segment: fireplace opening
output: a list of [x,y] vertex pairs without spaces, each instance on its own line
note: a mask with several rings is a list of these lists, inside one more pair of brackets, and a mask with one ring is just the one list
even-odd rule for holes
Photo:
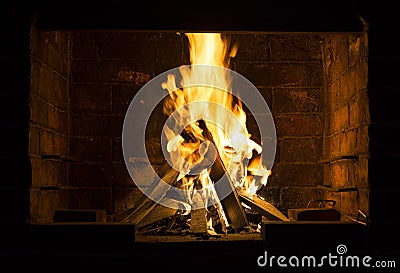
[[[31,73],[29,151],[32,167],[32,185],[30,189],[30,223],[35,224],[47,224],[67,222],[125,223],[133,211],[139,212],[140,220],[136,224],[138,240],[191,240],[200,236],[219,239],[227,234],[233,238],[262,239],[262,224],[279,221],[297,222],[301,221],[366,222],[369,214],[368,147],[369,112],[367,91],[368,51],[367,31],[355,32],[221,32],[238,48],[235,56],[230,59],[230,69],[244,76],[257,88],[270,109],[276,130],[276,148],[273,165],[266,184],[261,186],[253,199],[235,193],[233,198],[244,212],[245,228],[232,229],[224,223],[217,207],[195,210],[187,214],[182,210],[156,205],[150,202],[138,187],[142,180],[156,179],[152,170],[161,176],[166,175],[166,162],[162,151],[160,133],[167,117],[163,112],[163,104],[159,103],[152,113],[146,130],[145,145],[151,164],[142,158],[133,158],[131,163],[143,170],[131,176],[124,161],[122,134],[125,116],[132,100],[142,87],[159,75],[171,69],[190,64],[190,55],[187,37],[184,32],[170,31],[100,30],[41,30],[33,26],[31,30]],[[258,125],[249,109],[245,108],[247,129],[256,143],[263,144]],[[212,233],[206,224],[211,218],[214,222]]]

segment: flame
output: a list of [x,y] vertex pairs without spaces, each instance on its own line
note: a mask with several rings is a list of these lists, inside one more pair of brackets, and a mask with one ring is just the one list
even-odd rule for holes
[[[232,95],[231,80],[225,68],[229,68],[231,58],[235,56],[238,48],[234,46],[230,47],[229,40],[223,38],[220,33],[186,33],[189,43],[190,58],[191,66],[181,66],[179,70],[182,76],[181,84],[182,88],[177,88],[175,75],[168,75],[167,82],[162,83],[162,88],[168,90],[169,94],[164,103],[164,113],[170,117],[175,111],[179,113],[173,117],[176,125],[186,126],[183,132],[177,132],[178,126],[174,128],[165,127],[164,131],[168,141],[167,148],[175,168],[180,170],[180,175],[178,179],[182,179],[182,187],[190,192],[202,190],[205,198],[217,198],[206,166],[197,177],[192,176],[186,177],[193,169],[203,162],[210,161],[209,156],[212,144],[204,138],[197,122],[187,122],[192,121],[205,120],[208,129],[211,133],[218,152],[235,186],[250,195],[254,195],[261,185],[265,185],[270,172],[264,167],[260,158],[251,161],[248,167],[246,163],[253,157],[253,151],[260,155],[263,149],[259,144],[252,140],[246,126],[246,114],[242,106],[240,99]],[[207,86],[195,85],[199,82],[206,82]],[[198,65],[208,65],[206,69]],[[214,86],[222,86],[224,90]],[[188,196],[189,203],[192,196]]]

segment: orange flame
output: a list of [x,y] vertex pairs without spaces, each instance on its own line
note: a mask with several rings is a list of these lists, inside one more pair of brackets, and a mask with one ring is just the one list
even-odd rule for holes
[[[253,160],[251,166],[247,167],[246,162],[253,157],[253,150],[260,154],[262,150],[261,146],[252,140],[246,126],[246,114],[242,107],[240,99],[233,96],[231,92],[231,80],[225,70],[220,67],[229,68],[230,64],[230,58],[234,57],[238,48],[234,46],[229,50],[229,42],[218,33],[186,33],[189,43],[191,67],[181,66],[180,71],[182,77],[181,86],[185,87],[178,90],[174,75],[168,75],[167,82],[162,84],[162,88],[168,90],[169,96],[164,103],[164,114],[171,115],[176,109],[180,111],[175,124],[185,127],[186,135],[191,137],[184,137],[174,128],[165,128],[165,133],[168,141],[167,149],[171,156],[171,160],[181,172],[179,179],[190,173],[192,166],[206,159],[206,155],[210,144],[202,135],[202,130],[195,121],[186,125],[185,121],[205,120],[208,129],[212,134],[218,152],[235,186],[250,195],[255,194],[260,185],[265,185],[270,172],[262,165],[261,161]],[[207,170],[204,170],[198,178],[206,195],[216,197]],[[192,178],[184,178],[185,189],[195,188]],[[206,82],[207,86],[195,85],[199,82]],[[208,65],[207,70],[196,65]],[[224,90],[214,86],[222,86]],[[248,177],[248,169],[252,175]],[[210,120],[215,122],[206,122]]]

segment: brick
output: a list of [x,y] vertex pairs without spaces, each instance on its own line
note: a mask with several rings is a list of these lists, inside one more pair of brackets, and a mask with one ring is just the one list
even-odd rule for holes
[[112,112],[115,113],[119,113],[124,114],[127,112],[128,108],[136,93],[138,92],[139,88],[140,87],[135,84],[114,84],[112,87]]
[[[272,99],[273,89],[269,88],[267,88],[259,87],[258,90],[264,99],[269,108],[270,112],[271,111],[273,106]],[[275,110],[274,111],[275,113]]]
[[[341,200],[340,209],[346,214],[351,216],[356,217],[358,213],[358,192],[356,191],[351,191],[347,192],[341,192],[340,197],[341,195]],[[349,220],[345,218],[347,217],[343,217],[343,220]]]
[[[98,57],[98,45],[96,40],[96,33],[94,32],[84,32],[74,31],[71,38],[72,40],[72,58],[77,59],[87,58],[88,59],[97,59]],[[97,35],[105,35],[102,33],[98,34]]]
[[156,34],[151,32],[103,32],[96,35],[96,41],[99,47],[99,57],[103,59],[132,59],[136,61],[141,60],[150,63],[154,62],[155,41],[154,41]]
[[289,113],[318,112],[322,112],[322,107],[323,90],[319,89],[274,89],[273,98],[273,106],[272,106],[274,113]]
[[369,161],[367,157],[360,157],[356,163],[355,164],[355,181],[357,188],[362,189],[368,189],[370,188],[369,179],[369,172],[368,174],[369,166]]
[[143,194],[137,187],[116,187],[115,190],[115,214],[120,213],[132,208],[136,208],[139,204],[138,203],[144,195]]
[[67,69],[69,60],[64,58],[68,57],[67,56],[63,56],[59,50],[51,46],[49,46],[48,53],[48,60],[49,68],[53,71],[57,72],[64,76],[64,77],[68,75],[68,71]]
[[112,158],[112,146],[111,148],[112,138],[104,138],[82,137],[72,137],[70,140],[70,146],[69,150],[72,157],[85,161],[111,162]]
[[323,191],[319,189],[311,187],[307,188],[303,187],[286,187],[282,189],[280,202],[281,206],[280,206],[283,211],[294,208],[303,208],[307,207],[308,201],[322,199]]
[[122,148],[122,138],[120,137],[116,137],[112,139],[112,161],[115,162],[123,162],[124,160]]
[[248,79],[257,87],[278,87],[283,85],[302,86],[312,86],[312,82],[309,81],[313,78],[310,74],[312,70],[310,64],[305,64],[287,63],[281,64],[259,63],[237,62],[236,65],[236,71],[241,74]]
[[298,164],[282,163],[278,163],[272,168],[272,172],[268,180],[268,186],[279,186],[283,187],[288,186],[303,186],[307,187],[312,186],[316,186],[322,184],[322,180],[323,172],[322,166],[315,164]]
[[183,40],[182,42],[183,37],[175,33],[156,33],[158,34],[153,36],[155,49],[153,53],[155,60],[155,75],[159,74],[171,69],[178,67],[183,64],[184,64],[182,54],[183,56]]
[[143,60],[139,61],[135,61],[123,59],[121,60],[73,60],[71,66],[71,75],[73,83],[132,83],[139,85],[142,85],[149,81],[154,72],[154,65]]
[[349,128],[349,109],[348,105],[344,105],[339,108],[332,113],[332,121],[331,119],[332,124],[332,128],[333,132],[337,132],[336,133]]
[[324,55],[326,59],[325,61],[326,63],[325,67],[327,68],[326,73],[328,83],[332,82],[340,77],[344,72],[348,70],[348,53],[347,38],[345,35],[341,35],[337,34],[338,35],[331,35],[328,40],[326,38],[327,43],[325,46]]
[[50,190],[30,189],[30,201],[31,199],[30,205],[31,223],[35,224],[42,223],[51,223],[53,214],[57,206],[58,202],[58,190]]
[[107,113],[111,112],[111,85],[97,84],[71,84],[70,89],[71,111],[77,113],[85,112],[102,113]]
[[356,81],[356,72],[353,70],[349,70],[351,71],[346,72],[341,79],[343,82],[342,87],[343,85],[344,92],[342,91],[343,93],[346,92],[346,97],[345,99],[351,100],[355,99],[358,95],[359,91],[357,90]]
[[69,174],[69,180],[71,185],[76,186],[94,186],[98,187],[105,186],[110,186],[112,183],[112,168],[111,164],[101,163],[75,163],[70,165]]
[[333,188],[342,188],[353,187],[354,185],[354,181],[349,181],[349,165],[352,164],[351,161],[345,160],[339,160],[341,161],[336,161],[329,164],[325,169],[324,180],[324,184],[329,185]]
[[40,154],[43,155],[58,155],[63,156],[67,154],[68,146],[68,140],[66,136],[65,135],[57,134],[53,132],[45,130],[41,130],[40,133]]
[[322,151],[322,138],[288,138],[282,140],[280,147],[280,158],[281,162],[292,162],[313,163],[317,162],[320,158]]
[[56,107],[62,110],[67,110],[68,106],[69,83],[68,79],[60,76],[56,74],[54,77],[54,91],[53,98],[51,101]]
[[302,33],[296,34],[291,33],[290,35],[284,34],[280,34],[270,35],[272,59],[275,61],[319,61],[321,58],[321,49],[320,40],[323,38],[317,34],[306,34]]
[[63,77],[68,78],[71,58],[71,46],[70,42],[71,38],[70,39],[71,34],[67,32],[63,32],[53,31],[49,37],[49,56],[48,60],[49,66],[62,75]]
[[146,131],[146,138],[160,138],[160,137],[162,133],[162,129],[168,117],[163,113],[163,106],[162,104],[158,104],[153,110],[147,122]]
[[359,101],[352,101],[349,106],[350,108],[350,117],[349,121],[350,123],[350,127],[357,127],[360,125],[361,121],[362,114],[360,110]]
[[343,155],[342,154],[340,148],[340,139],[338,135],[338,133],[331,138],[330,144],[331,148],[330,150],[331,154],[331,158],[332,158]]
[[362,154],[368,154],[369,152],[369,130],[368,126],[362,126],[358,128],[357,129],[357,141],[356,139],[357,147],[357,153]]
[[29,155],[39,155],[40,153],[40,144],[39,129],[36,127],[32,125],[31,124],[29,131]]
[[337,109],[342,105],[344,101],[342,99],[342,86],[343,82],[341,81],[336,81],[332,83],[327,87],[327,99],[326,106],[328,110],[328,111],[332,112]]
[[37,97],[32,97],[31,100],[30,107],[31,113],[30,120],[35,124],[43,125],[44,126],[48,126],[48,106],[44,101]]
[[271,38],[270,40],[271,35],[263,34],[234,34],[231,39],[233,44],[237,44],[238,48],[236,56],[234,58],[235,61],[270,61],[271,57],[270,50],[271,52]]
[[371,123],[370,111],[369,106],[370,102],[368,94],[366,91],[361,91],[359,94],[359,103],[361,115],[361,122],[363,125],[367,125]]
[[90,136],[113,137],[118,137],[122,135],[123,117],[121,116],[101,116],[93,115],[84,114],[80,115],[72,115],[72,136]]
[[60,185],[67,185],[67,170],[65,167],[65,163],[57,161],[45,160],[38,158],[31,158],[32,170],[32,187],[56,187]]
[[49,106],[48,108],[47,106],[48,114],[48,127],[62,134],[66,134],[68,131],[68,127],[67,123],[68,123],[67,119],[68,117],[67,113],[63,110],[56,109],[54,106]]
[[282,114],[278,115],[275,115],[276,132],[278,137],[295,136],[317,136],[322,135],[322,116],[318,114],[306,114],[302,115],[294,114],[293,115],[289,114]]
[[69,192],[70,199],[69,202],[69,209],[89,209],[106,210],[107,214],[111,214],[114,213],[113,208],[113,193],[111,187],[81,187],[77,189],[70,189]]
[[114,163],[112,164],[111,177],[112,183],[119,186],[135,186],[135,184],[129,173],[125,164],[125,162],[120,162],[122,163]]
[[368,86],[368,57],[366,56],[362,56],[359,63],[355,68],[355,77],[356,89],[360,91],[361,90],[366,90]]
[[366,60],[368,54],[366,42],[367,42],[367,38],[365,38],[366,34],[357,34],[359,35],[350,36],[349,39],[349,65],[350,67],[354,67],[359,65]]
[[49,102],[53,102],[54,86],[54,81],[55,75],[54,77],[54,72],[51,71],[46,67],[42,65],[40,66],[39,67],[39,77],[37,78],[32,79],[32,81],[38,81],[38,88],[37,93],[44,99]]
[[356,140],[357,142],[356,133],[356,129],[351,129],[353,130],[346,131],[338,134],[339,142],[339,148],[338,152],[339,152],[343,155],[348,155],[355,154],[356,152]]
[[162,149],[160,138],[147,138],[145,144],[146,152],[151,164],[157,165],[157,164],[161,165],[165,163],[166,162]]
[[321,64],[319,63],[311,63],[307,65],[306,74],[307,78],[306,83],[308,83],[309,84],[304,86],[308,86],[312,88],[321,88],[325,86],[325,80],[323,76],[323,68]]

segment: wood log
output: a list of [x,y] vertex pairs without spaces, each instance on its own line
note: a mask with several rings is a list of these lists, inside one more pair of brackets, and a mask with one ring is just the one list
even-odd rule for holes
[[[217,150],[215,159],[216,158],[210,170],[210,177],[213,182],[215,182],[214,187],[220,200],[222,206],[228,220],[228,223],[235,229],[240,229],[245,227],[249,225],[244,209],[242,206],[232,180],[227,172],[223,162]],[[200,127],[203,131],[203,136],[208,140],[216,147],[211,133],[208,129],[204,120],[198,121]],[[226,197],[222,198],[228,191],[229,193]]]
[[244,203],[250,207],[255,211],[259,213],[263,216],[270,220],[285,221],[289,221],[289,218],[286,216],[274,206],[268,202],[262,199],[256,195],[254,195],[252,199],[244,195],[239,193],[240,200]]
[[[139,205],[139,206],[133,209],[129,210],[127,216],[122,219],[121,222],[129,222],[137,224],[145,217],[157,206],[159,201],[164,198],[168,190],[169,186],[173,185],[176,181],[179,174],[175,169],[170,167],[162,177],[162,179],[156,178],[149,189],[149,191],[144,197],[143,201]],[[166,183],[161,183],[163,181]]]
[[193,198],[192,203],[193,201],[193,207],[198,208],[196,209],[191,210],[191,218],[190,233],[199,234],[207,234],[207,212],[204,203],[200,194],[196,193]]
[[143,219],[134,226],[139,229],[148,225],[150,225],[167,218],[171,217],[175,215],[177,211],[177,209],[169,207],[164,206],[160,204],[156,204],[156,206],[152,208]]

